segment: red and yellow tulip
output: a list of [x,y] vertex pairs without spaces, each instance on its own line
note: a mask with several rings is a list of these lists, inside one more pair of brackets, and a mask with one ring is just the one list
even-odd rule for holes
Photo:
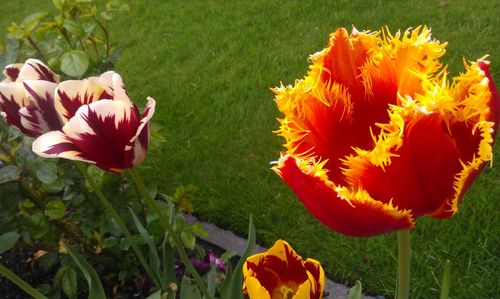
[[149,137],[149,126],[150,120],[154,113],[155,101],[149,98],[145,109],[141,116],[137,107],[128,97],[120,75],[113,72],[108,72],[98,77],[93,77],[83,80],[73,80],[60,83],[55,92],[55,107],[60,117],[65,123],[61,130],[49,132],[37,138],[33,143],[33,151],[42,157],[61,158],[84,161],[95,164],[106,171],[117,172],[136,166],[143,161],[148,147]]
[[59,81],[59,76],[50,70],[46,65],[39,61],[34,59],[29,59],[23,64],[12,64],[7,66],[3,72],[5,78],[0,84],[0,111],[7,123],[17,128],[25,134],[29,136],[36,137],[42,134],[54,130],[59,130],[62,126],[62,122],[57,113],[54,106],[54,91]]
[[492,160],[492,147],[500,118],[500,98],[489,73],[490,63],[483,58],[465,65],[467,71],[449,81],[448,76],[438,59],[445,53],[445,44],[431,38],[430,28],[423,27],[392,35],[388,31],[370,32],[353,30],[351,34],[342,28],[331,34],[327,47],[310,58],[312,64],[306,77],[296,81],[295,86],[281,86],[274,89],[278,108],[284,115],[277,133],[285,138],[285,151],[273,169],[296,193],[304,205],[318,220],[335,231],[352,236],[370,236],[414,226],[416,217],[427,215],[436,218],[448,218],[455,214],[465,192],[487,162]]
[[303,260],[286,241],[278,240],[269,250],[263,253],[250,256],[246,261],[243,267],[243,275],[244,279],[243,292],[248,295],[250,299],[318,299],[322,298],[325,277],[324,272],[319,262],[312,259]]

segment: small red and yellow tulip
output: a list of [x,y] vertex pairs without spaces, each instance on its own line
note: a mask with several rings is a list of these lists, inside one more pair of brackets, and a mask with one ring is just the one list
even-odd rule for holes
[[427,215],[436,218],[448,218],[456,213],[460,202],[466,191],[486,163],[492,159],[492,149],[500,118],[500,97],[488,71],[491,64],[483,58],[465,65],[467,71],[449,82],[446,70],[438,60],[445,52],[445,44],[431,38],[431,32],[426,26],[393,35],[386,30],[372,32],[353,30],[351,34],[342,28],[331,34],[327,47],[310,58],[312,64],[306,77],[296,81],[295,86],[281,86],[274,89],[278,108],[284,115],[277,133],[286,139],[285,151],[273,169],[294,191],[308,210],[321,222],[333,230],[350,236],[371,236],[397,230],[414,227],[416,217]]
[[42,134],[54,130],[59,130],[62,126],[62,122],[54,106],[54,92],[59,81],[59,76],[53,72],[44,64],[40,61],[35,59],[29,59],[23,64],[13,64],[6,66],[3,72],[5,78],[0,84],[0,111],[7,123],[17,128],[25,134],[32,137],[36,137]]
[[248,295],[250,299],[318,299],[322,298],[325,277],[324,272],[319,262],[312,259],[303,260],[286,241],[278,240],[268,251],[251,256],[247,259],[243,267],[243,275],[244,279],[243,288],[243,292]]
[[57,88],[55,106],[60,116],[65,122],[61,130],[49,132],[37,138],[33,143],[33,151],[42,157],[57,158],[57,157],[88,162],[93,164],[102,169],[112,172],[119,172],[137,165],[143,161],[148,147],[150,118],[154,115],[155,101],[149,97],[144,111],[141,116],[138,109],[128,97],[120,75],[113,72],[108,72],[98,77],[94,77],[83,80],[76,80],[61,82]]

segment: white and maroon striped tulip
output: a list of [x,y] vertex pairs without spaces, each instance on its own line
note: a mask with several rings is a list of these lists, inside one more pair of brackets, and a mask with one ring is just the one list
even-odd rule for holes
[[7,66],[3,72],[5,78],[0,84],[0,110],[7,123],[19,129],[25,134],[33,137],[37,137],[46,132],[62,128],[62,122],[55,109],[54,104],[54,92],[60,77],[53,72],[44,64],[40,60],[29,59],[23,64],[12,64]]
[[[73,117],[80,106],[85,105],[104,99],[117,99],[115,96],[115,90],[123,88],[123,84],[120,76],[116,73],[112,71],[109,71],[98,77],[91,77],[81,80],[68,80],[60,83],[57,88],[55,96],[55,107],[63,122],[66,122]],[[130,102],[127,97],[126,101]]]
[[[61,158],[84,161],[95,164],[102,169],[112,172],[119,172],[125,169],[134,167],[143,161],[148,147],[149,137],[149,124],[155,108],[155,101],[149,97],[145,110],[141,115],[136,107],[127,96],[120,75],[108,72],[99,77],[90,78],[86,80],[62,82],[59,86],[57,92],[56,106],[63,119],[68,119],[61,130],[49,132],[37,138],[33,143],[33,151],[42,157]],[[79,102],[80,106],[73,112]]]

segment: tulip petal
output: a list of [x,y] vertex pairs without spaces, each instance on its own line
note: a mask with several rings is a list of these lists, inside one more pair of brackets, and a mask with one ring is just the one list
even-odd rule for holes
[[87,162],[90,163],[96,163],[84,158],[83,154],[76,146],[67,135],[60,131],[52,131],[42,135],[33,141],[32,146],[32,150],[38,155],[42,157],[51,158],[55,158],[55,157]]
[[[62,130],[65,136],[65,140],[73,144],[77,151],[81,153],[79,157],[84,160],[93,161],[99,167],[108,171],[114,172],[118,172],[126,168],[132,167],[133,161],[127,159],[125,150],[130,140],[136,132],[139,122],[137,111],[120,101],[106,100],[102,100],[83,106],[78,109],[74,117],[69,120],[64,126]],[[57,154],[53,153],[54,149],[49,147],[45,147],[49,149],[41,152],[53,157],[61,157],[62,152],[57,149]]]
[[2,82],[8,83],[15,82],[19,75],[19,73],[23,65],[22,63],[18,64],[11,64],[6,66],[3,72],[3,74],[5,77],[5,78]]
[[271,299],[269,292],[260,284],[259,280],[251,276],[249,276],[245,278],[244,285],[244,289],[248,295],[249,298],[260,299]]
[[[31,123],[30,127],[37,126],[41,128],[43,132],[58,130],[62,128],[62,123],[54,106],[54,93],[57,86],[56,83],[40,80],[25,80],[23,83],[27,96],[31,101],[33,105],[38,111],[38,116],[36,120],[39,123],[33,123],[34,118],[27,118],[25,123]],[[26,113],[32,117],[33,113]]]
[[112,99],[112,95],[108,94],[106,89],[110,87],[104,84],[99,77],[92,77],[82,80],[70,80],[62,82],[59,84],[56,91],[55,104],[56,109],[64,122],[67,122],[70,118],[74,116],[79,107],[103,99]]
[[321,168],[321,164],[312,165],[308,162],[293,157],[289,155],[284,155],[273,170],[289,185],[312,215],[329,228],[346,235],[361,237],[371,236],[395,230],[414,227],[414,221],[409,211],[396,208],[390,203],[384,203],[374,200],[365,190],[351,191],[345,187],[335,186],[327,177],[325,171]]
[[313,259],[308,258],[305,262],[304,265],[308,272],[308,275],[310,275],[309,281],[310,281],[312,286],[311,289],[311,293],[310,298],[322,298],[322,296],[325,284],[325,275],[324,271],[319,262]]
[[21,68],[16,81],[18,82],[22,82],[25,80],[42,80],[57,83],[59,82],[59,76],[50,70],[45,64],[40,61],[36,59],[29,59],[23,64],[25,65]]
[[0,110],[5,119],[7,123],[21,130],[23,129],[23,125],[21,123],[21,117],[19,114],[19,109],[24,106],[28,104],[29,102],[25,95],[24,89],[21,83],[12,82],[8,83],[0,83]]
[[131,145],[127,145],[125,149],[126,153],[126,160],[132,160],[132,163],[134,166],[140,164],[144,159],[148,148],[149,140],[149,131],[150,121],[155,111],[155,107],[156,103],[151,97],[149,97],[144,111],[137,130],[135,135],[131,139],[129,143]]

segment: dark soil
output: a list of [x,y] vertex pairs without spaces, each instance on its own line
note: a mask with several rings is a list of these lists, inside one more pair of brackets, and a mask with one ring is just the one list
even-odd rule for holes
[[[0,256],[0,263],[22,278],[31,285],[37,285],[50,282],[52,275],[47,275],[38,265],[33,259],[33,253],[31,250],[13,249]],[[19,287],[0,274],[0,298],[5,299],[26,299],[32,298],[19,288]]]
[[[47,274],[33,258],[33,251],[24,249],[15,248],[7,252],[0,256],[0,263],[20,277],[35,288],[42,284],[47,284],[51,285],[57,269],[51,269]],[[108,298],[119,299],[137,299],[144,298],[139,294],[138,287],[138,283],[130,282],[125,285],[117,285],[113,282],[109,282],[103,281],[104,287],[106,291]],[[0,299],[28,299],[32,298],[16,285],[0,274]],[[85,292],[78,295],[79,299],[87,299],[89,294]],[[67,298],[62,293],[61,298]],[[113,271],[108,268],[107,271]]]

